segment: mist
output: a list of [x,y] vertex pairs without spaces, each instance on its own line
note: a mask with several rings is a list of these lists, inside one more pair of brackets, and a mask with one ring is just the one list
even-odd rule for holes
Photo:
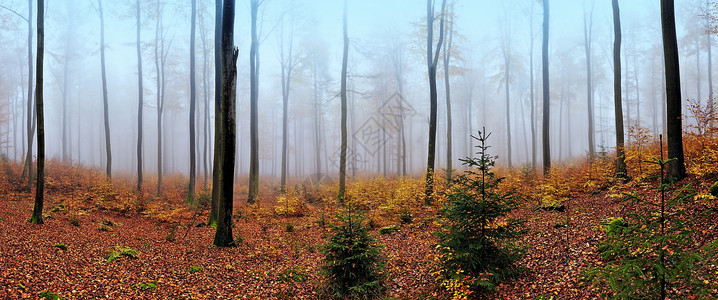
[[[458,159],[472,155],[476,144],[470,136],[483,128],[492,134],[492,152],[500,156],[496,164],[514,167],[540,165],[541,146],[532,154],[532,143],[541,144],[541,2],[532,1],[456,1],[450,1],[451,46],[448,68],[452,113],[447,117],[444,52],[441,48],[438,70],[438,112],[436,169],[447,168],[447,120],[451,120],[451,168],[462,168]],[[426,59],[426,5],[419,1],[349,1],[347,15],[350,44],[348,60],[348,176],[418,176],[426,170],[429,108]],[[282,157],[282,66],[291,65],[288,108],[287,173],[295,181],[321,174],[334,178],[339,171],[340,127],[339,91],[342,54],[342,1],[263,0],[259,9],[259,171],[262,178],[280,178]],[[560,164],[586,157],[589,153],[586,54],[587,31],[590,27],[595,149],[598,153],[615,147],[611,3],[607,1],[553,0],[549,43],[551,159]],[[47,157],[99,168],[106,164],[100,57],[100,22],[96,1],[64,0],[47,2],[45,21],[45,113]],[[140,23],[143,82],[143,170],[150,175],[158,172],[158,96],[165,100],[162,114],[163,172],[189,174],[190,32],[190,1],[141,1]],[[657,1],[635,0],[621,2],[624,128],[641,127],[658,134],[665,131],[665,93],[659,5]],[[137,170],[138,84],[134,1],[107,1],[104,6],[106,63],[112,167],[116,174],[134,177]],[[28,113],[28,5],[26,1],[2,0],[0,10],[0,146],[8,159],[23,161],[27,151]],[[694,122],[687,109],[688,99],[706,104],[712,94],[709,23],[704,16],[709,4],[702,0],[675,1],[684,109],[684,124]],[[197,94],[196,143],[198,183],[211,171],[214,129],[214,1],[198,1],[195,50]],[[240,179],[248,173],[250,152],[249,57],[250,39],[249,2],[244,0],[237,5],[235,42],[239,49],[237,93],[237,169]]]

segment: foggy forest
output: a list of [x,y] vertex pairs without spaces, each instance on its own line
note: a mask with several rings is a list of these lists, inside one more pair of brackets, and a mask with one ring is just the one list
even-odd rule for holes
[[0,0],[0,238],[0,298],[79,299],[106,297],[125,299],[151,298],[206,299],[225,298],[336,299],[709,299],[718,298],[718,117],[714,114],[713,49],[718,31],[718,2],[711,0],[512,0],[500,1],[452,0],[329,1],[321,0]]

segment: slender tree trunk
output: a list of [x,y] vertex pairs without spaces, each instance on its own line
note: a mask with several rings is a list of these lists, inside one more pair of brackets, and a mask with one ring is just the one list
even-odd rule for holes
[[[68,134],[67,115],[67,92],[68,94],[67,85],[69,53],[70,51],[65,51],[64,63],[63,68],[63,78],[62,101],[62,161],[67,164],[68,158],[68,142],[67,138]],[[66,50],[68,46],[66,44]]]
[[38,143],[36,193],[34,207],[31,219],[31,223],[36,224],[43,224],[42,214],[44,197],[45,169],[45,147],[44,124],[43,89],[43,69],[44,47],[44,0],[37,0],[38,7],[37,28],[37,62],[36,71],[37,77],[36,92],[38,127]]
[[443,58],[444,58],[444,77],[446,100],[447,126],[447,162],[446,169],[447,167],[446,176],[447,182],[450,182],[452,177],[452,124],[450,92],[450,71],[449,73],[450,63],[451,48],[453,37],[453,20],[448,26],[448,38],[445,46]]
[[347,67],[348,59],[349,41],[347,27],[347,0],[344,0],[343,27],[343,54],[341,76],[341,88],[340,92],[341,102],[341,139],[340,154],[339,177],[339,189],[337,197],[343,203],[345,190],[346,165],[347,143],[347,87],[346,83],[347,77]]
[[195,38],[196,16],[196,0],[192,0],[190,44],[190,96],[189,135],[190,143],[189,147],[190,157],[189,177],[188,198],[191,204],[194,202],[195,194],[196,168],[196,129],[195,125],[196,107],[196,94],[195,49]]
[[318,66],[316,62],[317,58],[315,54],[312,59],[313,68],[313,72],[314,102],[314,120],[315,142],[316,183],[318,184],[321,179],[321,174],[322,170],[321,165],[321,110],[321,104],[319,99],[318,90]]
[[[709,114],[712,121],[714,117],[714,99],[712,81],[712,41],[711,34],[706,34],[707,53],[708,81],[709,95],[708,104]],[[708,0],[706,0],[706,8],[709,5]]]
[[436,68],[444,35],[444,20],[443,15],[445,12],[446,0],[442,0],[442,4],[439,33],[440,33],[438,42],[436,46],[436,53],[433,52],[433,36],[434,8],[432,0],[427,0],[427,65],[429,82],[430,98],[429,138],[428,145],[425,196],[425,204],[432,204],[434,199],[434,184],[433,180],[436,150],[437,104]]
[[530,15],[530,53],[529,58],[530,64],[529,68],[530,78],[530,101],[531,109],[530,113],[531,123],[531,150],[532,154],[531,163],[532,170],[535,170],[536,166],[537,158],[536,127],[535,112],[536,110],[534,80],[534,62],[533,64],[534,56],[534,14],[533,12],[534,4],[532,0]]
[[106,153],[106,175],[111,178],[112,159],[111,150],[111,143],[109,121],[109,113],[107,89],[105,58],[105,50],[104,15],[102,5],[102,0],[98,0],[98,6],[101,25],[101,38],[100,49],[101,55],[102,87],[104,114],[105,145]]
[[665,67],[666,96],[667,120],[667,144],[668,158],[676,158],[667,164],[667,178],[674,180],[682,180],[686,175],[682,138],[681,90],[680,83],[680,78],[679,59],[675,25],[674,0],[661,0],[661,14]]
[[281,72],[282,80],[282,98],[283,108],[282,127],[281,180],[280,188],[283,193],[286,188],[286,183],[288,163],[287,151],[288,145],[288,102],[293,69],[294,65],[293,52],[293,29],[290,33],[287,57],[285,57],[284,38],[283,27],[280,48],[280,63],[282,68]]
[[141,21],[140,1],[138,0],[136,2],[136,47],[138,63],[138,118],[137,161],[137,173],[138,175],[137,190],[140,194],[142,193],[143,175],[142,147],[143,137],[143,81],[141,47],[140,41],[141,39],[140,31]]
[[232,229],[234,174],[236,135],[235,129],[236,125],[236,78],[237,74],[236,63],[238,56],[238,50],[234,45],[233,37],[234,31],[234,0],[224,0],[223,10],[221,42],[223,79],[222,90],[222,118],[223,136],[220,143],[221,153],[222,170],[220,179],[222,188],[218,211],[217,228],[213,244],[220,247],[236,246],[233,236]]
[[213,158],[212,196],[210,213],[208,223],[211,226],[216,226],[217,222],[221,185],[220,179],[222,170],[221,167],[221,150],[220,146],[223,134],[222,131],[222,112],[221,108],[222,100],[222,84],[223,80],[222,59],[222,50],[221,45],[223,17],[223,10],[222,0],[215,0],[215,40],[214,51],[215,73],[215,104],[214,102],[215,120],[214,124],[215,128]]
[[624,182],[627,178],[624,149],[624,135],[621,86],[621,59],[620,55],[621,45],[621,34],[620,13],[618,4],[618,0],[612,0],[614,29],[614,46],[613,50],[614,68],[614,104],[615,118],[616,140],[617,156],[616,161],[617,177]]
[[549,29],[549,0],[543,0],[543,41],[542,48],[543,92],[543,127],[542,131],[543,141],[543,170],[545,177],[550,173],[551,164],[550,147],[550,102],[549,79],[548,53]]
[[27,119],[27,144],[28,146],[22,175],[23,179],[27,174],[27,185],[28,189],[31,187],[33,175],[32,156],[34,133],[35,129],[33,125],[33,121],[35,116],[33,108],[33,63],[32,38],[33,40],[32,25],[33,7],[32,0],[28,0],[28,16],[27,20],[28,28],[27,42],[28,56],[28,72],[27,107],[26,111]]
[[[203,67],[202,71],[203,77],[203,102],[204,106],[203,110],[204,114],[203,123],[203,144],[202,149],[203,155],[202,159],[204,180],[203,181],[203,189],[206,191],[208,184],[208,177],[209,169],[208,171],[209,133],[209,91],[207,75],[207,50],[205,29],[205,25],[204,21],[201,21],[200,31],[201,35],[203,55]],[[203,14],[199,16],[205,16]]]
[[505,75],[505,98],[506,96],[505,109],[506,128],[507,136],[507,151],[508,167],[511,168],[512,166],[512,144],[510,109],[510,67],[511,61],[510,44],[503,48]]
[[258,51],[259,43],[257,35],[257,16],[259,4],[257,0],[250,0],[251,14],[251,35],[252,37],[250,49],[250,163],[249,176],[248,203],[253,204],[257,199],[259,191],[259,163],[258,118],[258,70],[259,64]]
[[595,156],[595,136],[594,115],[593,108],[594,110],[593,97],[592,75],[591,60],[591,53],[593,9],[592,6],[590,17],[588,24],[584,13],[584,44],[586,59],[587,85],[587,96],[588,130],[589,156],[592,161]]

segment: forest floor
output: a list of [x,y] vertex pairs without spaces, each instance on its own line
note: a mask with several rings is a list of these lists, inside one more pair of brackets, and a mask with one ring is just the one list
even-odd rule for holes
[[[168,177],[164,197],[137,197],[130,180],[116,179],[109,183],[98,170],[67,166],[50,161],[44,225],[29,224],[35,194],[22,188],[16,176],[21,166],[10,164],[0,182],[0,299],[39,298],[42,292],[51,292],[67,299],[88,299],[101,298],[124,299],[154,298],[163,299],[215,299],[238,298],[269,299],[317,298],[318,287],[323,283],[321,246],[331,232],[330,225],[335,208],[320,201],[311,201],[307,195],[300,199],[305,202],[289,215],[284,208],[298,205],[278,196],[278,192],[268,192],[259,205],[248,205],[238,196],[235,204],[235,236],[239,238],[238,248],[219,248],[211,246],[215,230],[204,225],[208,211],[185,204],[182,192],[184,177]],[[529,248],[528,255],[518,264],[526,269],[521,275],[500,285],[489,297],[499,299],[596,299],[599,292],[580,280],[581,274],[590,266],[602,263],[596,252],[596,245],[604,236],[600,221],[609,217],[618,217],[638,208],[621,203],[615,195],[625,191],[654,196],[656,183],[639,182],[616,188],[603,188],[589,192],[571,192],[561,202],[567,208],[564,212],[535,209],[538,204],[526,201],[513,215],[526,219],[529,232],[522,241]],[[435,271],[438,257],[436,231],[440,230],[436,220],[438,208],[418,205],[411,208],[413,219],[411,223],[401,225],[396,216],[373,212],[366,215],[375,223],[374,232],[387,260],[387,289],[389,298],[408,299],[444,298],[449,296],[436,279]],[[700,227],[706,241],[718,238],[718,213]],[[376,190],[389,190],[386,186],[375,187],[388,179],[373,179],[362,187],[360,182],[352,185],[356,193],[373,193],[365,189],[374,186]],[[713,182],[705,179],[688,178],[680,184],[691,183],[702,195]],[[388,234],[379,234],[379,226],[400,225],[400,229]],[[397,183],[414,188],[423,182],[417,178]],[[715,199],[694,208],[716,207]],[[556,226],[568,220],[569,227]],[[718,285],[716,276],[711,284]],[[239,196],[245,191],[238,187]],[[118,258],[108,261],[113,254]],[[325,189],[334,191],[334,185]]]

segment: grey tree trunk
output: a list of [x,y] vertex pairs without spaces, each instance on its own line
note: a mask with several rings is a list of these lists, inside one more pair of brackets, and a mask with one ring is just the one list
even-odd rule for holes
[[213,158],[212,196],[210,212],[208,223],[211,226],[216,226],[217,222],[220,196],[221,190],[220,179],[222,170],[221,167],[221,151],[220,147],[222,136],[222,112],[221,108],[222,100],[222,84],[223,80],[221,38],[222,38],[222,26],[223,10],[222,0],[215,0],[215,38],[214,51],[215,73],[215,120],[214,124],[215,128]]
[[42,214],[44,197],[44,184],[45,180],[44,175],[45,154],[44,125],[43,87],[43,70],[44,48],[44,0],[37,0],[38,9],[37,26],[37,60],[36,71],[37,77],[36,92],[38,127],[38,143],[36,193],[33,212],[30,222],[34,224],[43,224]]
[[295,65],[295,61],[293,55],[293,23],[290,25],[292,29],[289,35],[289,43],[287,53],[285,53],[284,38],[284,28],[282,24],[282,34],[280,40],[280,59],[282,82],[282,100],[283,106],[282,129],[281,182],[280,188],[283,193],[286,188],[286,183],[288,163],[287,151],[288,145],[288,102],[293,69]]
[[[237,75],[236,64],[238,56],[238,48],[234,47],[233,37],[234,33],[234,0],[224,0],[223,10],[221,40],[223,80],[222,89],[222,118],[223,136],[217,148],[221,147],[221,159],[222,164],[220,176],[221,196],[219,200],[219,204],[216,233],[214,238],[213,245],[220,247],[236,246],[232,233],[233,195],[233,190],[236,138],[236,108],[236,79]],[[252,4],[256,4],[256,0],[252,0]]]
[[622,107],[621,74],[621,59],[620,55],[621,45],[621,34],[620,13],[618,4],[618,0],[612,0],[613,13],[614,33],[615,38],[614,41],[613,55],[614,63],[614,110],[616,137],[616,144],[617,152],[616,163],[617,177],[623,181],[627,180],[624,147],[624,132]]
[[592,26],[593,14],[593,5],[590,12],[590,17],[587,24],[585,12],[584,13],[584,45],[586,57],[587,87],[587,96],[588,130],[589,156],[592,161],[595,156],[595,136],[594,113],[592,76],[591,61]]
[[[505,109],[506,129],[507,135],[507,151],[508,167],[511,168],[512,166],[512,144],[510,109],[510,80],[511,50],[510,41],[509,44],[503,47],[504,64],[505,88],[505,98],[506,96]],[[509,34],[509,40],[510,38],[510,32]]]
[[248,203],[253,204],[257,199],[259,191],[259,161],[258,128],[258,70],[259,64],[258,51],[259,43],[257,35],[257,16],[259,4],[257,0],[250,0],[251,18],[251,34],[250,59],[250,163],[249,174]]
[[437,104],[436,68],[444,35],[444,20],[443,15],[445,12],[446,0],[442,0],[442,5],[440,23],[440,32],[439,39],[436,46],[436,53],[433,52],[433,23],[435,18],[433,0],[427,0],[427,66],[429,82],[430,98],[429,138],[428,146],[426,178],[425,193],[425,204],[432,204],[434,199],[434,184],[433,180],[436,150]]
[[530,67],[529,66],[530,80],[530,98],[531,109],[530,113],[531,123],[530,128],[531,126],[531,165],[533,171],[536,167],[537,157],[536,129],[535,111],[536,109],[535,99],[534,76],[534,65],[533,61],[534,57],[534,20],[533,22],[534,15],[533,10],[534,6],[534,2],[532,0],[530,15],[530,53],[529,61]]
[[29,190],[32,183],[33,174],[32,157],[33,142],[35,127],[34,129],[33,122],[35,116],[33,108],[33,63],[32,39],[33,34],[32,29],[32,25],[33,7],[32,0],[28,0],[28,16],[27,20],[28,28],[27,42],[28,56],[28,75],[27,106],[26,110],[27,114],[27,144],[28,146],[26,154],[24,166],[22,174],[23,179],[27,174],[27,186]]
[[543,97],[543,126],[542,130],[543,158],[543,172],[546,177],[550,173],[551,166],[550,145],[550,103],[548,53],[549,31],[549,0],[543,0],[543,32],[542,53]]
[[447,155],[446,176],[447,182],[450,182],[452,177],[452,121],[451,108],[450,85],[450,70],[449,72],[450,64],[450,59],[453,36],[453,19],[447,28],[448,38],[445,44],[443,59],[444,67],[444,76],[447,120]]
[[104,116],[105,147],[106,151],[106,175],[111,178],[112,159],[111,150],[111,143],[109,121],[109,113],[106,76],[105,57],[105,50],[104,15],[102,5],[102,0],[98,0],[98,8],[101,24],[101,36],[100,51],[101,55],[102,85]]
[[341,76],[341,88],[340,92],[341,102],[341,139],[340,154],[339,177],[339,188],[337,197],[340,202],[343,202],[345,190],[346,164],[347,142],[347,87],[346,83],[347,77],[347,67],[348,59],[349,41],[347,29],[347,0],[344,0],[343,21],[343,54]]
[[140,39],[141,41],[140,28],[141,14],[140,1],[136,0],[136,48],[138,63],[138,124],[137,157],[137,173],[138,175],[137,190],[140,194],[142,193],[143,175],[142,145],[143,139],[143,81],[141,48]]
[[196,93],[195,50],[196,4],[196,0],[192,0],[191,19],[190,48],[190,102],[189,117],[190,161],[189,176],[188,199],[190,203],[194,203],[195,193],[196,171],[196,129],[195,125],[196,107]]
[[674,180],[682,180],[686,175],[682,138],[681,88],[680,83],[679,57],[678,53],[675,23],[674,0],[661,0],[661,17],[665,66],[666,98],[667,122],[667,146],[668,158],[675,158],[675,160],[667,164],[667,178]]

